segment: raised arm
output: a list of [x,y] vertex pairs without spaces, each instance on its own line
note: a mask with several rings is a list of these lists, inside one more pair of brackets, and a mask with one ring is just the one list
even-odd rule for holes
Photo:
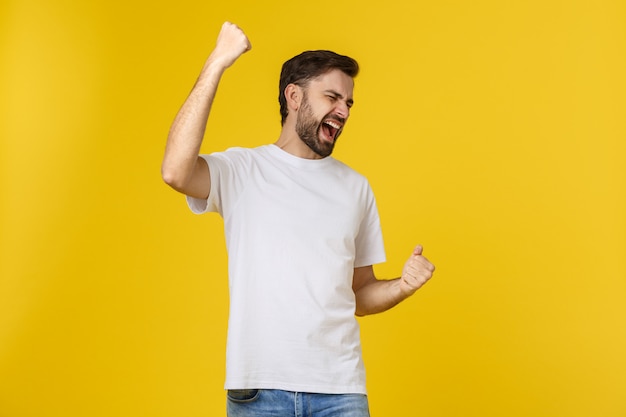
[[198,156],[204,135],[209,114],[221,77],[226,69],[232,65],[242,54],[251,49],[251,44],[242,30],[234,24],[225,21],[217,38],[216,46],[208,58],[191,92],[178,113],[170,129],[161,171],[163,180],[174,189],[189,196],[199,198],[207,198],[210,191],[210,176],[206,161]]
[[431,278],[435,268],[422,254],[422,246],[418,245],[404,265],[401,277],[389,280],[378,280],[375,276],[372,266],[367,266],[354,269],[353,286],[356,299],[356,315],[361,316],[383,312],[393,307],[413,294]]

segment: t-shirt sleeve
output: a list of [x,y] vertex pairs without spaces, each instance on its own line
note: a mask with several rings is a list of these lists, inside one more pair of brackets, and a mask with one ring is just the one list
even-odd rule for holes
[[354,266],[357,267],[372,265],[385,262],[386,258],[379,215],[374,195],[368,184],[365,202],[365,210],[355,242],[355,257]]
[[[209,209],[209,201],[211,200],[215,193],[213,192],[214,188],[214,175],[210,172],[211,186],[211,190],[208,198],[206,199],[197,198],[189,196],[186,196],[186,199],[188,206],[192,212],[196,214],[200,214],[211,211],[217,211]],[[200,155],[207,163],[209,167],[209,172],[211,169],[211,165],[209,162],[210,155]]]
[[238,172],[238,167],[245,165],[241,159],[241,153],[236,151],[219,152],[207,155],[200,155],[208,164],[210,175],[211,186],[209,195],[207,199],[200,199],[188,196],[186,197],[187,203],[192,212],[198,214],[209,212],[218,212],[223,218],[225,210],[232,206],[233,200],[237,198],[238,193],[241,183],[241,176]]

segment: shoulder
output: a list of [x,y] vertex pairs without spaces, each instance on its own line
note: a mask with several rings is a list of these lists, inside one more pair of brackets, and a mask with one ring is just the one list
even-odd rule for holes
[[256,148],[236,147],[232,147],[222,151],[214,152],[209,155],[213,156],[229,158],[239,158],[252,157],[260,152],[261,147]]
[[234,164],[241,163],[247,163],[259,158],[264,154],[264,146],[254,148],[238,147],[232,147],[225,150],[211,153],[203,156],[209,161],[212,159],[227,162]]
[[345,163],[336,159],[332,158],[332,162],[331,166],[332,166],[336,173],[347,180],[355,182],[360,184],[369,185],[369,182],[366,176],[359,172],[354,169]]

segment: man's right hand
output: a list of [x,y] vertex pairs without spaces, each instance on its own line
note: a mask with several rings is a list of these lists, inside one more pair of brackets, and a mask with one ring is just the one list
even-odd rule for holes
[[208,59],[210,61],[218,65],[223,69],[230,67],[241,55],[251,49],[251,44],[242,29],[235,24],[226,21],[222,26],[221,30],[218,36],[215,48]]

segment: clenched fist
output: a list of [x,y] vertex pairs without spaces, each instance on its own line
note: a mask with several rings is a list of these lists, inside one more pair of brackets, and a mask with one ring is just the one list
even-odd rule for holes
[[251,44],[242,29],[230,22],[225,22],[222,27],[217,39],[216,45],[208,60],[220,65],[224,69],[229,67],[244,53],[251,49]]
[[408,296],[414,293],[430,279],[435,269],[434,265],[427,260],[422,254],[423,250],[422,245],[417,245],[412,254],[406,262],[404,266],[400,280],[400,288],[403,293]]

